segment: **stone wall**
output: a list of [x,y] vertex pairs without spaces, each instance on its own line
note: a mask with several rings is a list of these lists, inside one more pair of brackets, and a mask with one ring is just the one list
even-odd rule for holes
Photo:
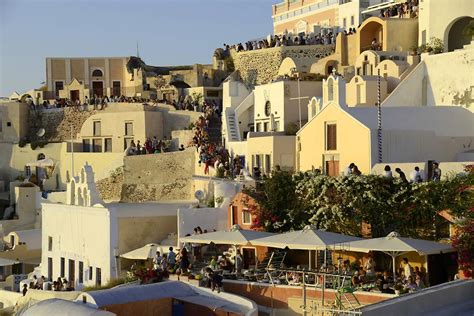
[[161,154],[130,156],[124,158],[124,177],[121,195],[122,202],[139,202],[169,200],[183,200],[192,198],[192,192],[193,188],[192,177],[194,173],[195,161],[193,149],[188,150]]
[[30,111],[28,119],[29,123],[29,131],[28,136],[30,140],[37,140],[36,132],[41,128],[45,128],[45,134],[41,139],[42,141],[51,142],[57,142],[66,141],[71,138],[71,126],[73,126],[73,134],[75,139],[78,133],[79,133],[84,122],[91,116],[97,112],[95,110],[89,111],[79,111],[69,108],[62,109],[55,109],[39,111]]
[[308,70],[312,64],[323,58],[332,54],[334,50],[333,45],[309,45],[305,46],[275,47],[271,48],[251,51],[239,52],[232,51],[232,57],[234,62],[235,70],[238,70],[244,82],[251,86],[263,84],[270,82],[277,76],[279,68],[283,60],[287,57],[292,58],[297,65],[309,65]]
[[121,196],[123,181],[123,168],[118,168],[113,171],[109,177],[100,180],[96,182],[96,186],[101,198],[105,201],[116,201],[120,200]]

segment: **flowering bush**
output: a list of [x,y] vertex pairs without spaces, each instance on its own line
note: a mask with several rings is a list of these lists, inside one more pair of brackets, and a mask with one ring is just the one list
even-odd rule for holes
[[452,246],[458,250],[458,261],[459,269],[464,271],[464,276],[468,278],[472,278],[473,274],[474,264],[474,219],[467,219],[460,224],[452,240]]
[[168,278],[169,275],[167,271],[160,271],[154,270],[150,268],[140,268],[134,271],[133,272],[134,276],[139,280],[141,284],[145,284],[152,283],[161,282],[164,278]]

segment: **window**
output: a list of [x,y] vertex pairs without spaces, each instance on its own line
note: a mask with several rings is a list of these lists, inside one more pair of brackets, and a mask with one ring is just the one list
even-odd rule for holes
[[265,172],[269,174],[271,170],[271,160],[270,158],[271,156],[267,154],[265,156],[264,154],[265,160]]
[[352,17],[351,15],[351,26],[354,26],[354,20],[355,20],[353,15]]
[[128,136],[132,136],[133,134],[133,122],[125,122],[125,135]]
[[343,18],[343,27],[345,30],[346,26],[346,18]]
[[91,140],[89,139],[83,139],[83,152],[91,152]]
[[112,152],[112,138],[105,138],[104,141],[104,152]]
[[53,238],[50,236],[48,236],[48,251],[52,251],[53,245]]
[[92,280],[93,278],[93,267],[91,266],[89,266],[89,280]]
[[98,138],[100,139],[93,139],[93,152],[102,152],[102,139]]
[[10,244],[12,248],[15,244],[15,236],[14,235],[10,235]]
[[242,213],[242,224],[250,225],[251,223],[251,213],[247,210],[243,210]]
[[92,76],[95,77],[101,77],[103,76],[103,72],[99,69],[95,69],[92,73]]
[[219,91],[211,90],[209,90],[206,92],[207,96],[207,97],[211,97],[215,98],[219,97]]
[[26,178],[29,178],[31,175],[31,167],[29,166],[25,166],[25,172]]
[[78,273],[78,277],[79,283],[83,283],[84,279],[83,281],[83,273],[84,265],[82,261],[79,261],[79,265],[78,269],[79,269]]
[[266,116],[270,116],[271,112],[271,105],[270,101],[267,101],[265,105],[265,114]]
[[279,121],[275,121],[274,124],[274,129],[275,131],[279,131],[280,129],[280,122]]
[[12,123],[11,122],[7,122],[6,126],[7,124],[7,127],[11,127],[12,125]]
[[96,136],[100,136],[101,134],[101,121],[94,121],[93,124],[93,135]]
[[121,94],[121,82],[119,81],[114,81],[112,82],[113,90],[113,96],[115,96],[119,97]]
[[96,268],[96,285],[99,285],[100,287],[101,283],[101,268]]
[[65,259],[66,258],[62,257],[60,259],[60,277],[64,278],[65,274]]
[[68,262],[68,277],[69,281],[74,282],[75,280],[75,260],[69,259]]
[[269,130],[269,123],[268,122],[264,122],[263,127],[264,125],[264,132],[268,132]]
[[261,130],[261,126],[262,124],[261,123],[257,123],[256,126],[255,132],[256,130],[256,132],[260,132]]
[[0,133],[4,132],[3,131],[3,123],[0,117]]
[[55,81],[55,94],[57,98],[59,95],[59,91],[64,89],[64,85],[63,81]]
[[337,148],[337,133],[336,124],[326,124],[326,150],[336,150]]
[[53,280],[53,259],[50,257],[48,257],[48,278],[49,280]]

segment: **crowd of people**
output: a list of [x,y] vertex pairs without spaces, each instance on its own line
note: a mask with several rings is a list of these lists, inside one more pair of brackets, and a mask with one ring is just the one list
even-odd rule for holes
[[[423,175],[423,173],[418,166],[415,166],[410,174],[408,179],[403,171],[399,168],[395,168],[395,173],[397,173],[399,178],[404,182],[409,183],[420,183],[428,180]],[[441,170],[438,162],[433,162],[433,166],[431,178],[431,181],[439,182],[441,179]],[[355,175],[361,175],[361,173],[357,166],[352,162],[344,171],[344,176]],[[386,165],[384,168],[384,176],[388,178],[393,178],[393,174],[390,165]]]
[[39,278],[35,275],[33,275],[33,280],[28,284],[23,284],[22,293],[24,297],[29,289],[42,290],[65,291],[74,291],[74,283],[71,279],[71,282],[64,278],[58,277],[56,281],[50,282],[43,276],[39,277]]
[[232,45],[224,44],[224,54],[229,54],[231,49],[235,49],[237,52],[248,51],[263,49],[275,47],[290,46],[317,45],[334,45],[336,40],[337,33],[332,31],[332,29],[326,32],[301,34],[290,34],[286,32],[281,35],[270,35],[266,38],[258,40],[249,41]]
[[419,5],[418,0],[407,0],[407,1],[390,7],[382,10],[380,12],[380,17],[385,18],[393,17],[404,18],[416,18],[418,17],[418,13]]
[[[164,153],[170,151],[171,140],[166,139],[166,136],[162,139],[159,140],[155,135],[153,138],[147,137],[142,145],[139,139],[135,144],[135,140],[130,140],[130,144],[125,151],[127,156],[134,155],[156,154],[160,153]],[[181,151],[185,150],[184,145],[181,145],[178,150]]]

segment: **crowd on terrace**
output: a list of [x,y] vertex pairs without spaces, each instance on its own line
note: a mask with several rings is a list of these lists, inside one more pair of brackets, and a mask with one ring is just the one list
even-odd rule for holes
[[224,52],[228,53],[231,49],[235,49],[237,52],[248,51],[263,49],[275,47],[290,46],[319,45],[334,45],[336,39],[337,33],[331,30],[325,33],[316,33],[298,34],[294,35],[287,32],[281,35],[269,35],[268,38],[257,40],[246,41],[244,44],[240,43],[232,45],[224,44]]
[[418,16],[418,11],[419,5],[418,0],[407,0],[407,1],[390,7],[386,9],[381,10],[380,13],[380,17],[385,18],[393,17],[404,18],[417,18]]

